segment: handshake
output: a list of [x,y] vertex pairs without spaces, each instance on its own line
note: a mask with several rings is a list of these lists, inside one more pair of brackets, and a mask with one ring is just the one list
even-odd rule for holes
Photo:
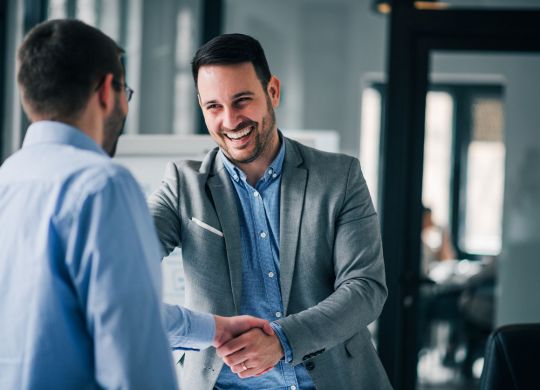
[[279,361],[284,356],[284,352],[278,337],[274,332],[268,321],[247,315],[232,317],[223,317],[215,315],[216,330],[213,345],[216,349],[218,354],[231,369],[235,373],[241,378],[245,378],[262,375],[273,368]]

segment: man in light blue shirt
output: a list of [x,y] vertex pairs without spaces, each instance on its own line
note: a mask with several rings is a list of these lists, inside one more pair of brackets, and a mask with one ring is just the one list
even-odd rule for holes
[[[160,253],[156,233],[141,190],[129,172],[111,160],[128,111],[128,102],[133,92],[125,83],[120,57],[122,51],[109,37],[82,22],[73,20],[57,20],[40,24],[29,33],[18,52],[18,80],[24,109],[32,123],[27,132],[22,149],[7,160],[0,169],[0,329],[0,389],[81,389],[108,388],[173,389],[177,387],[169,347],[199,350],[211,345],[218,347],[231,338],[253,327],[262,327],[270,334],[267,322],[248,316],[228,318],[199,313],[175,306],[161,306]],[[163,326],[169,330],[167,339]]]

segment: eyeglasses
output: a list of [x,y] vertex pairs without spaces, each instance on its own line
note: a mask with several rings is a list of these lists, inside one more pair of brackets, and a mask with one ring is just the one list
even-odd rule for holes
[[128,103],[130,101],[134,93],[134,90],[129,87],[125,82],[123,83],[113,79],[112,82],[112,84],[118,88],[123,88],[125,92]]
[[[128,103],[130,101],[134,93],[134,90],[129,87],[125,82],[123,83],[113,79],[112,81],[112,85],[119,89],[122,88],[124,89]],[[96,91],[101,88],[105,80],[105,78],[104,77],[96,87],[95,90]]]

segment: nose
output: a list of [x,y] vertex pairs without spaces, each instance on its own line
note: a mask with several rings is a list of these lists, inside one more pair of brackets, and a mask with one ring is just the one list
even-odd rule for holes
[[227,129],[230,130],[234,130],[238,125],[241,121],[240,116],[236,110],[234,108],[230,107],[225,107],[223,111],[223,117],[222,126]]

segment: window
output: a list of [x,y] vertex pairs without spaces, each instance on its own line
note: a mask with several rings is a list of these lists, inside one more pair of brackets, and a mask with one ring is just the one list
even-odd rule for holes
[[459,239],[458,246],[464,253],[497,255],[501,248],[501,232],[504,179],[505,146],[503,136],[503,107],[500,95],[495,93],[480,92],[470,91],[469,99],[470,103],[470,136],[464,140],[464,160],[466,169],[464,180],[465,185],[461,197],[464,201],[461,207],[465,217],[460,220]]
[[377,210],[378,198],[379,153],[380,149],[380,137],[382,113],[381,102],[382,97],[380,89],[375,87],[370,86],[363,91],[361,112],[362,114],[360,145],[360,161],[365,179],[369,189],[375,207]]
[[146,0],[49,0],[48,19],[68,17],[77,18],[100,29],[117,41],[125,50],[126,77],[129,85],[135,90],[126,124],[126,134],[187,134],[197,132],[199,127],[195,92],[191,74],[190,61],[200,41],[199,34],[201,25],[198,23],[202,0],[154,1]]
[[[422,203],[431,209],[435,224],[450,229],[453,242],[458,258],[474,258],[480,255],[495,255],[500,252],[504,181],[504,170],[505,152],[503,118],[503,88],[498,85],[452,84],[431,84],[426,100],[426,129],[424,147],[424,165]],[[380,129],[385,96],[385,86],[381,83],[372,83],[362,93],[362,112],[360,158],[367,182],[373,197],[377,200],[378,184]]]

